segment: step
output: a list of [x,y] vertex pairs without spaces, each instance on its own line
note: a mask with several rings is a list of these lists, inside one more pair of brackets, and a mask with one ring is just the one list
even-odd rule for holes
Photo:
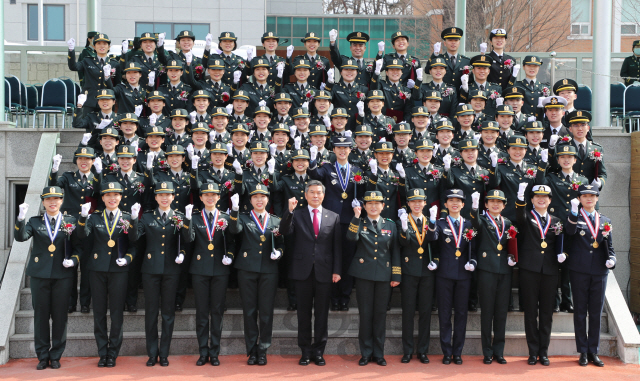
[[[357,332],[339,333],[330,330],[325,354],[334,354],[352,356],[355,362],[360,357]],[[97,349],[93,333],[69,333],[67,339],[64,357],[83,356],[97,356]],[[272,347],[267,352],[271,355],[299,355],[300,351],[297,345],[297,331],[273,331]],[[198,355],[198,350],[196,336],[194,331],[174,331],[170,355]],[[10,338],[10,358],[35,358],[33,338],[32,334],[16,334]],[[575,339],[573,333],[552,333],[549,351],[549,356],[562,355],[576,355]],[[120,356],[146,356],[144,332],[125,332]],[[242,331],[223,331],[221,343],[221,355],[246,354],[246,349]],[[528,352],[524,331],[507,331],[504,356],[527,356]],[[482,353],[480,331],[467,331],[463,355],[478,355]],[[387,332],[385,346],[385,355],[402,355],[401,332]],[[599,352],[600,356],[616,356],[616,337],[609,334],[602,334]],[[437,331],[432,331],[429,349],[429,356],[441,354]],[[141,359],[141,365],[147,359]]]
[[[340,312],[329,311],[328,330],[346,332],[357,332],[359,327],[358,309],[353,307],[350,311]],[[76,312],[68,315],[68,333],[82,333],[93,332],[94,321],[93,313],[84,313]],[[273,330],[280,331],[297,331],[297,312],[290,312],[285,309],[274,309]],[[185,309],[176,313],[175,330],[180,331],[196,331],[196,309]],[[139,310],[135,313],[124,312],[124,332],[135,332],[144,331],[145,315],[144,310]],[[223,324],[223,331],[244,330],[242,309],[230,309],[224,313]],[[553,333],[574,333],[573,315],[569,313],[555,313],[553,317]],[[16,334],[33,333],[33,310],[27,311],[17,311],[15,319],[15,330]],[[387,332],[402,332],[402,310],[398,308],[392,308],[387,314],[386,326]],[[507,331],[524,331],[524,312],[510,312],[507,318]],[[467,322],[467,331],[481,330],[481,316],[479,312],[469,312]],[[439,330],[439,320],[437,311],[431,313],[431,330]],[[603,313],[601,321],[601,332],[608,332],[607,315]],[[416,332],[418,328],[418,312],[413,319]],[[110,317],[106,326],[110,326]]]
[[81,141],[83,135],[86,131],[83,129],[79,129],[69,128],[60,131],[60,143],[72,143],[76,145]]

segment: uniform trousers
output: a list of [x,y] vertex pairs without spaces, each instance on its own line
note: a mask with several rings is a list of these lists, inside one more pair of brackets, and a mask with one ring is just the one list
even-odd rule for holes
[[[299,297],[299,302],[297,311],[298,325],[298,345],[301,349],[303,355],[312,356],[323,355],[327,341],[328,335],[328,317],[330,305],[331,288],[332,282],[319,282],[315,276],[315,270],[313,266],[309,276],[306,280],[295,280],[295,292]],[[314,316],[313,333],[314,340],[312,345],[312,326],[311,321]]]
[[[91,303],[91,293],[90,284],[91,272],[85,268],[90,257],[89,255],[85,255],[92,249],[93,242],[90,236],[82,242],[83,255],[80,256],[79,268],[81,272],[74,272],[69,301],[69,307],[76,307],[78,302],[78,295],[81,306],[89,306]],[[80,287],[78,293],[78,278],[80,278]]]
[[[143,262],[143,255],[137,255],[129,265],[128,280],[126,303],[128,305],[136,306],[139,292],[139,288],[142,283],[142,279],[141,270]],[[144,252],[146,248],[146,235],[143,235],[136,243],[138,252]]]
[[[437,299],[441,348],[444,356],[450,356],[452,355],[461,356],[465,340],[468,311],[468,301],[471,279],[461,280],[450,279],[436,276],[436,288],[438,295]],[[455,310],[453,328],[453,342],[452,339],[452,326],[451,322],[452,308]]]
[[[605,294],[607,279],[607,275],[593,275],[570,271],[571,284],[573,288],[574,311],[573,315],[577,352],[597,354],[599,347],[600,337],[601,317],[604,304]],[[587,313],[588,315],[588,324],[587,321]]]
[[[161,357],[169,357],[170,347],[175,321],[175,304],[176,292],[180,274],[149,274],[143,273],[142,278],[145,300],[145,332],[147,353],[150,358]],[[162,336],[158,344],[158,313],[159,309],[162,317]]]
[[350,223],[341,223],[342,260],[342,271],[341,280],[333,285],[331,303],[336,304],[340,303],[349,305],[350,297],[354,283],[354,277],[348,274],[348,271],[356,251],[356,242],[348,240],[346,237]]
[[215,357],[219,356],[225,300],[229,276],[225,275],[209,276],[192,274],[192,280],[196,310],[196,331],[200,356],[206,356]]
[[558,275],[546,275],[539,272],[534,272],[519,268],[520,286],[520,291],[522,299],[522,303],[521,308],[524,312],[524,316],[525,332],[530,356],[547,356],[552,327],[553,311],[558,279]]
[[[511,293],[511,284],[512,272],[510,271],[506,274],[499,274],[481,270],[478,270],[478,288],[480,300],[481,312],[481,338],[483,354],[485,357],[498,356],[503,356],[505,341],[506,322],[507,318],[509,300]],[[493,341],[492,338],[492,330],[493,332]]]
[[384,355],[384,346],[386,335],[386,318],[387,308],[391,287],[389,281],[373,281],[360,278],[356,278],[356,296],[359,313],[359,333],[358,335],[360,350],[362,357],[371,357],[382,358]]
[[[123,313],[127,290],[128,272],[113,272],[91,271],[91,287],[93,302],[94,328],[94,334],[98,349],[98,354],[100,357],[109,356],[113,358],[117,358],[123,339]],[[111,328],[109,334],[107,326],[107,307],[109,308],[111,323]]]
[[[32,277],[30,279],[30,286],[32,294],[32,303],[34,311],[34,345],[37,356],[40,361],[47,360],[59,360],[61,357],[66,345],[68,311],[68,305],[64,301],[68,299],[69,294],[72,282],[72,278],[53,279]],[[50,329],[50,319],[52,324]]]
[[402,317],[402,332],[403,354],[410,355],[414,353],[414,318],[416,310],[419,312],[418,329],[418,340],[417,353],[427,353],[429,348],[430,338],[430,327],[435,284],[435,276],[413,276],[404,274],[400,283],[401,295]]
[[572,306],[572,296],[570,278],[570,272],[566,261],[560,264],[560,291],[556,293],[555,306],[559,307],[562,303],[563,306]]
[[278,282],[278,273],[261,273],[242,270],[238,269],[237,275],[239,291],[242,303],[244,323],[244,332],[247,355],[255,354],[260,355],[265,354],[271,344],[272,336],[274,305]]

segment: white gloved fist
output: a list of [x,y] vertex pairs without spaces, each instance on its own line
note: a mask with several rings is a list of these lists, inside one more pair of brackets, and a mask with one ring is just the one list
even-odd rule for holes
[[231,156],[233,155],[233,145],[232,143],[228,143],[226,144],[228,155]]
[[576,198],[575,198],[570,201],[571,205],[571,210],[572,214],[578,214],[579,204],[580,206],[580,201]]
[[78,97],[77,103],[81,106],[86,102],[87,96],[87,95],[83,93],[84,94],[79,94]]
[[56,172],[59,170],[60,162],[61,164],[62,156],[58,154],[53,157],[52,170],[52,172]]
[[434,54],[437,55],[440,53],[441,47],[441,42],[438,42],[434,44]]
[[614,267],[616,263],[614,260],[610,259],[608,259],[605,264],[606,264],[606,267],[610,269]]
[[108,126],[112,121],[113,120],[107,119],[102,119],[100,123],[96,128],[96,129],[101,130]]
[[356,105],[358,112],[360,116],[360,117],[364,118],[365,114],[364,109],[364,102],[362,101],[358,101]]
[[72,38],[68,40],[67,43],[69,50],[71,51],[75,49],[75,40],[76,39]]
[[300,106],[303,108],[307,108],[308,110],[309,106],[309,102],[307,101],[306,101]]
[[483,54],[485,54],[487,50],[487,43],[481,43],[479,44],[480,52]]
[[380,59],[375,61],[375,73],[376,75],[380,75],[382,67],[383,61],[384,60]]
[[438,266],[437,266],[435,262],[431,261],[430,261],[428,265],[428,269],[431,271],[432,271],[436,270]]
[[294,146],[295,150],[299,150],[301,146],[301,144],[302,136],[298,136],[294,138]]
[[551,135],[549,141],[549,147],[551,147],[553,148],[556,144],[559,138],[559,135]]
[[191,168],[194,169],[198,168],[199,163],[200,159],[200,156],[196,155],[192,155],[191,158]]
[[191,124],[195,124],[196,122],[197,113],[196,111],[192,111],[189,115],[190,115],[190,122]]
[[376,175],[377,173],[377,168],[378,168],[377,164],[377,160],[375,159],[373,159],[369,161],[369,166],[373,175]]
[[408,216],[407,212],[403,209],[400,209],[398,212],[399,218],[401,222],[401,226],[403,231],[409,230],[408,229]]
[[410,89],[413,89],[415,86],[415,81],[411,79],[408,79],[407,83],[407,87]]
[[384,41],[380,41],[378,44],[378,51],[380,52],[384,52],[385,50],[385,43]]
[[513,77],[517,77],[518,74],[520,70],[520,66],[521,65],[517,64],[515,66],[514,64],[513,71]]
[[467,262],[464,267],[465,269],[466,270],[472,272],[475,270],[475,266],[469,262]]
[[290,134],[290,136],[292,139],[296,137],[295,136],[297,128],[296,126],[289,126]]
[[398,217],[401,218],[402,218],[403,214],[404,216],[408,216],[407,211],[405,209],[401,208],[402,209],[398,209]]
[[93,165],[97,174],[99,174],[101,173],[103,168],[102,167],[102,160],[98,158],[99,159],[95,160]]
[[270,256],[272,260],[278,260],[281,256],[282,255],[280,251],[278,250],[274,250],[271,254],[271,256]]
[[141,209],[141,205],[139,203],[135,203],[131,208],[131,218],[134,220],[139,218],[139,213]]
[[103,66],[103,71],[105,79],[108,79],[111,75],[111,65],[109,64],[107,64]]
[[480,142],[481,138],[481,134],[474,134],[473,140],[474,139],[479,142]]
[[548,161],[548,149],[544,149],[540,151],[540,157],[542,161],[542,162],[547,163]]
[[140,115],[143,109],[143,105],[138,105],[134,107],[136,108],[135,109],[134,113],[135,113],[137,117],[140,117]]
[[350,137],[352,137],[352,131],[350,130],[348,130],[344,132],[345,136]]
[[451,158],[451,154],[446,154],[443,158],[443,162],[445,171],[447,171],[450,169],[452,157]]
[[354,208],[362,206],[361,205],[359,201],[355,198],[354,198],[351,205],[353,209]]
[[121,267],[126,266],[127,264],[127,262],[125,258],[120,258],[116,259],[116,264]]
[[158,47],[162,47],[163,46],[166,35],[167,34],[163,32],[158,35],[158,40],[157,45]]
[[258,104],[261,108],[262,107],[266,106],[266,101],[262,100],[261,101],[260,100]]
[[243,172],[240,164],[238,160],[236,158],[233,163],[233,167],[237,175],[242,175]]
[[532,115],[528,117],[527,120],[528,122],[532,122],[536,121],[536,117]]
[[276,154],[277,148],[277,144],[275,143],[271,143],[269,146],[271,156],[275,156]]
[[382,137],[383,138],[380,138],[379,142],[386,142],[386,138]]
[[429,210],[430,220],[434,220],[433,221],[437,220],[437,216],[438,208],[436,205],[433,205]]
[[516,262],[512,260],[511,256],[509,256],[508,259],[508,265],[512,267],[516,265]]
[[157,122],[158,116],[154,113],[152,113],[149,117],[149,122],[150,126],[155,126],[156,120]]
[[187,220],[191,220],[192,218],[192,213],[194,205],[190,204],[185,207],[185,217]]
[[290,58],[294,50],[295,49],[293,45],[291,45],[287,47],[287,58]]
[[216,134],[215,130],[212,129],[209,134],[209,140],[211,144],[214,144],[215,142]]
[[175,263],[180,264],[182,264],[184,260],[184,254],[181,253],[176,257],[175,262]]
[[492,167],[496,168],[498,161],[498,153],[496,152],[492,152],[490,155],[491,163]]
[[467,74],[463,74],[461,77],[461,88],[466,92],[468,92],[468,85],[469,75]]
[[422,81],[423,77],[423,70],[422,68],[418,68],[417,70],[416,68],[416,76],[417,80]]
[[233,83],[236,84],[240,81],[241,76],[242,72],[238,70],[235,70],[233,74]]
[[397,163],[396,168],[397,173],[398,171],[399,177],[404,178],[406,177],[406,173],[403,167],[402,163]]
[[499,97],[497,98],[496,99],[496,106],[502,106],[504,102],[504,98],[503,97]]
[[152,87],[155,86],[155,77],[156,75],[155,71],[150,71],[148,75],[148,86]]
[[335,80],[335,74],[333,69],[329,69],[327,72],[327,82],[330,84],[334,84]]
[[91,207],[91,203],[89,201],[88,203],[82,204],[81,207],[81,216],[83,217],[87,217],[89,213]]
[[268,171],[271,175],[274,173],[276,162],[275,158],[272,157],[272,158],[267,161]]
[[192,143],[188,143],[190,144],[185,149],[188,154],[188,155],[190,158],[194,156],[194,150],[193,145]]
[[226,255],[224,255],[222,260],[222,264],[226,266],[231,265],[232,261],[232,259]]
[[227,114],[232,115],[233,111],[234,111],[233,106],[232,104],[229,104],[226,106],[225,107]]
[[153,166],[153,162],[155,158],[155,156],[152,152],[148,152],[146,156],[146,168],[147,170],[151,170]]
[[471,194],[472,200],[472,209],[478,209],[480,196],[480,193],[476,192],[475,192]]
[[237,193],[232,196],[231,197],[230,199],[232,203],[232,210],[234,211],[238,211],[239,207],[239,196]]
[[433,147],[434,145],[433,153],[434,151],[434,153],[439,151],[439,149],[440,145],[438,143],[434,143]]
[[335,42],[337,38],[338,33],[337,30],[333,29],[329,31],[330,42]]
[[123,54],[123,55],[127,53],[128,49],[128,41],[126,40],[122,42],[122,45],[121,54]]
[[285,66],[284,62],[280,62],[276,65],[277,71],[277,76],[278,78],[282,78],[283,76]]
[[594,179],[591,183],[592,186],[596,186],[599,190],[600,189],[602,184],[600,179]]
[[19,213],[17,219],[21,221],[25,219],[27,211],[28,211],[29,205],[25,203],[19,205]]
[[528,185],[527,183],[520,183],[519,186],[517,193],[517,197],[520,201],[524,201],[524,193]]
[[323,121],[327,130],[329,130],[331,125],[330,117],[328,115],[324,115],[323,117]]
[[246,51],[247,55],[247,61],[249,61],[249,62],[253,59],[254,55],[253,51],[253,47],[249,47]]
[[557,259],[559,263],[563,263],[566,259],[566,254],[562,253],[557,255]]
[[318,147],[314,145],[313,144],[310,148],[310,156],[311,160],[316,160],[317,158],[318,151]]
[[205,40],[206,42],[205,48],[208,50],[210,50],[213,37],[211,33],[208,33]]
[[64,259],[62,265],[66,268],[70,268],[74,266],[73,261],[69,259]]

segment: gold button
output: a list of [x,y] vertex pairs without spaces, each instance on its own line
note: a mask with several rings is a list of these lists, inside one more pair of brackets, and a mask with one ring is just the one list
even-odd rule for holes
[[375,257],[372,259],[376,260],[378,258]]
[[373,236],[376,238],[377,238],[377,235]]
[[262,243],[258,244],[261,246],[262,246]]
[[164,251],[162,251],[161,254],[164,254]]
[[259,251],[259,255],[260,254],[263,252]]
[[83,192],[86,190],[84,189],[80,190]]
[[161,246],[164,246],[164,243],[162,243]]
[[[377,252],[377,249],[375,249],[374,252]],[[374,257],[374,259],[375,259],[375,258]]]
[[162,235],[162,238],[165,238],[165,235]]

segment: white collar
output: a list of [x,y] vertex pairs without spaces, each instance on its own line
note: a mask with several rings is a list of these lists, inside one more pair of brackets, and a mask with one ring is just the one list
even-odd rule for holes
[[380,221],[380,217],[379,215],[377,219],[371,219],[369,216],[368,218],[373,225],[373,220],[374,222],[375,220],[377,225]]
[[133,170],[131,169],[127,172],[123,172],[121,169],[121,173],[123,176],[127,175],[130,179],[132,172],[133,174]]
[[510,159],[510,162],[515,166],[520,165],[522,169],[523,164],[524,166],[524,162],[523,160],[518,163],[517,163]]
[[318,206],[320,207],[314,208],[309,205],[308,206],[309,213],[313,214],[313,210],[316,209],[318,210],[318,214],[322,214],[322,205]]

